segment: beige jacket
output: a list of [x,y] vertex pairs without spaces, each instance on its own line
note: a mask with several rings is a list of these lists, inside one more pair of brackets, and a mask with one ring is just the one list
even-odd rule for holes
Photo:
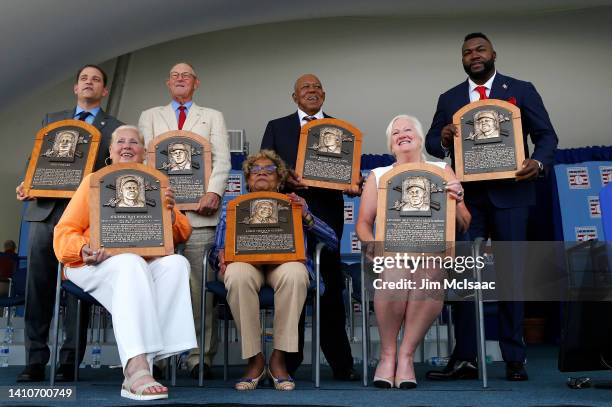
[[[231,168],[231,159],[229,149],[229,137],[227,132],[223,114],[216,110],[199,106],[193,103],[188,113],[183,129],[201,135],[211,143],[212,155],[212,172],[209,180],[208,191],[213,192],[222,197],[225,191],[229,172]],[[172,108],[171,104],[164,106],[154,107],[143,112],[139,120],[139,128],[144,136],[146,146],[155,137],[169,131],[178,130],[176,115]],[[221,210],[221,204],[219,209],[213,216],[202,216],[192,211],[187,211],[187,216],[192,227],[217,226]]]

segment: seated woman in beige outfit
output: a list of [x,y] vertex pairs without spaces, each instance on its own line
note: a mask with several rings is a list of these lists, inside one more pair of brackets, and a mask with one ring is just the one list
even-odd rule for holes
[[[443,295],[432,290],[399,290],[393,295],[377,289],[374,299],[374,306],[381,342],[380,360],[375,373],[374,386],[388,388],[412,389],[417,386],[413,362],[414,352],[435,319],[440,313],[443,303]],[[377,213],[378,193],[378,184],[382,176],[396,165],[408,163],[428,163],[442,167],[451,180],[446,185],[446,190],[450,197],[457,201],[456,214],[457,229],[462,232],[467,230],[471,217],[463,201],[463,190],[453,171],[446,163],[426,161],[423,152],[423,133],[421,124],[414,116],[400,115],[392,119],[386,130],[388,150],[395,156],[397,162],[387,167],[381,167],[373,169],[365,184],[361,199],[356,228],[357,235],[362,242],[371,242],[375,240],[373,231]],[[408,192],[414,206],[419,206],[423,196],[417,193]],[[415,278],[422,278],[429,275],[427,269],[416,269]],[[405,327],[405,333],[398,350],[398,334],[403,323]],[[393,275],[398,278],[403,276],[395,270],[391,270]],[[433,275],[440,274],[433,270]],[[422,284],[417,282],[417,288]]]
[[[224,260],[226,217],[226,210],[224,206],[216,233],[216,250],[211,257],[219,257],[219,278],[223,279],[228,293],[227,300],[241,336],[243,358],[248,360],[246,372],[235,386],[236,390],[252,390],[256,388],[260,380],[269,374],[276,390],[293,390],[295,385],[286,368],[285,361],[285,352],[298,352],[298,324],[310,282],[309,277],[313,277],[312,258],[308,258],[306,264],[298,262],[257,266],[241,262],[226,264]],[[269,191],[279,191],[287,176],[286,165],[277,154],[269,150],[264,150],[247,158],[243,164],[244,175],[250,192]],[[261,335],[259,311],[259,292],[264,282],[274,288],[274,349],[271,355],[267,372],[261,346]],[[304,236],[310,235],[325,243],[330,250],[336,250],[338,243],[337,235],[328,225],[310,213],[304,199],[291,192],[288,196],[291,201],[302,204],[302,212]]]

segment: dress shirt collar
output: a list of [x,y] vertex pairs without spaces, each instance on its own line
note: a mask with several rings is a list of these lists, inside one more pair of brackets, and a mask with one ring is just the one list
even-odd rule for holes
[[[175,111],[177,115],[179,112],[178,110],[181,105],[180,103],[173,99],[171,103],[171,105],[174,111]],[[184,107],[185,105],[186,110],[186,114],[188,114],[189,110],[191,107],[193,103],[193,101],[189,101],[183,104]]]
[[[474,101],[479,100],[479,93],[474,89],[478,86],[482,86],[473,82],[471,78],[468,78],[469,91],[470,101]],[[493,82],[496,76],[496,71],[495,71],[491,78],[486,82],[482,85],[486,88],[486,92],[488,98],[489,97],[491,90]]]
[[[101,107],[99,106],[91,109],[87,109],[87,110],[90,114],[85,120],[86,123],[91,124],[94,122],[95,118],[101,109]],[[77,104],[75,111],[75,115],[74,113],[73,119],[78,120],[78,115],[82,112],[86,110],[81,107]]]
[[[310,116],[301,110],[299,108],[298,111],[297,111],[301,126],[305,125],[307,122],[307,121],[303,119],[307,116]],[[312,116],[313,116],[317,119],[323,119],[324,117],[323,111],[322,110],[318,110],[320,111],[313,115]]]

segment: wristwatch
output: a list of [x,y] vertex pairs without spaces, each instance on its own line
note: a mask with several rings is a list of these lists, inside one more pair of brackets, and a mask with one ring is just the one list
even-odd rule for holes
[[544,167],[543,163],[538,160],[536,160],[534,159],[538,166],[538,175],[543,176],[544,172]]

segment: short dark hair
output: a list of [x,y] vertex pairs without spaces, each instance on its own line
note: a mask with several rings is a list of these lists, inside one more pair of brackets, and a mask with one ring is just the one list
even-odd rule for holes
[[107,83],[107,75],[105,71],[99,66],[94,64],[86,64],[79,69],[76,75],[75,82],[76,84],[79,80],[80,75],[84,69],[89,68],[94,68],[101,72],[103,79],[103,86],[106,87]]
[[464,39],[464,42],[468,41],[468,40],[476,38],[480,38],[484,39],[491,44],[493,43],[489,40],[489,39],[484,33],[480,32],[472,32],[474,33],[467,34]]

